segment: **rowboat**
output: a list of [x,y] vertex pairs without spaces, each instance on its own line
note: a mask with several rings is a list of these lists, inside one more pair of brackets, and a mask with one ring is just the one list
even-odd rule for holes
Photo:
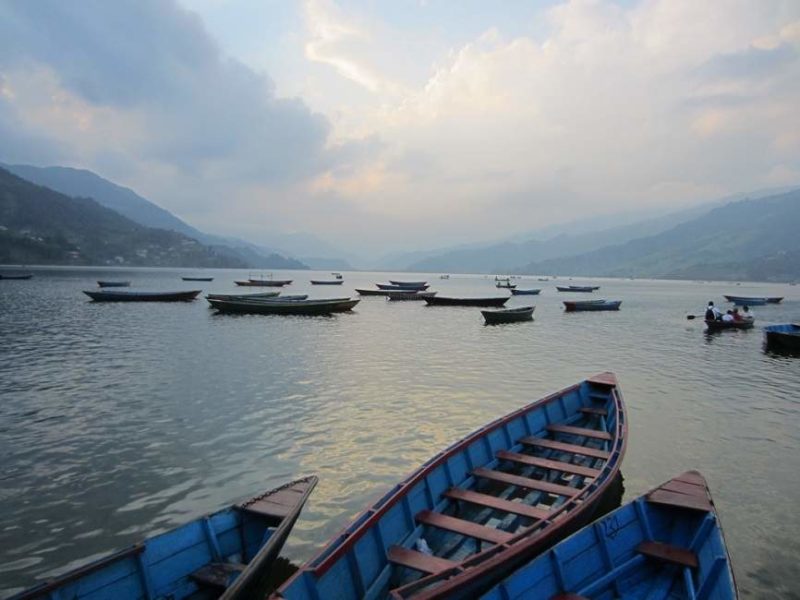
[[387,284],[375,284],[380,290],[401,291],[407,291],[412,290],[423,291],[428,289],[429,285],[427,283],[423,283],[419,285],[409,285]]
[[281,287],[292,284],[292,280],[261,279],[255,278],[251,278],[246,280],[237,280],[233,282],[238,286],[271,287]]
[[723,295],[728,301],[741,306],[748,305],[763,305],[771,303],[777,304],[783,300],[783,297],[749,297],[729,295]]
[[440,279],[450,279],[450,275],[448,274],[442,274],[444,275],[440,275]]
[[603,300],[577,301],[564,301],[565,311],[569,312],[578,311],[615,311],[619,310],[622,301],[616,301],[601,299]]
[[343,285],[343,279],[335,279],[333,280],[309,280],[312,285]]
[[84,291],[83,293],[90,297],[94,302],[163,302],[192,301],[200,294],[202,290],[193,290],[191,291],[163,292],[98,291]]
[[267,299],[262,301],[220,300],[207,300],[215,309],[223,313],[272,314],[295,315],[322,315],[350,311],[361,300],[348,298],[339,298],[315,300],[282,300],[278,298],[273,300]]
[[312,476],[297,480],[241,503],[235,504],[129,547],[84,565],[14,596],[13,600],[50,599],[57,598],[75,600],[109,598],[116,600],[136,600],[148,598],[203,598],[244,599],[253,597],[285,542],[307,499],[317,483],[317,477]]
[[708,331],[716,331],[728,329],[752,329],[754,326],[754,319],[750,318],[737,321],[709,320],[704,320]]
[[622,598],[628,599],[665,598],[732,600],[739,597],[720,522],[705,479],[697,471],[689,471],[675,478],[581,530],[538,557],[482,596],[483,600],[519,600],[531,598],[557,599]]
[[800,352],[800,324],[779,324],[765,327],[764,329],[767,346],[773,349],[779,349]]
[[191,276],[183,276],[180,278],[184,281],[206,282],[210,282],[214,280],[214,278],[212,277],[205,277],[197,276],[199,277]]
[[4,274],[0,274],[0,279],[13,280],[28,280],[32,278],[33,274],[29,273],[15,274],[6,273]]
[[115,287],[129,287],[131,283],[130,281],[113,280],[97,280],[98,287],[102,288]]
[[544,282],[549,281],[549,278],[543,277],[545,278],[538,278],[537,280],[541,282]]
[[481,312],[485,320],[486,324],[497,324],[532,320],[535,306],[527,306],[523,307],[494,310],[482,310]]
[[509,280],[504,282],[497,282],[496,285],[497,288],[502,288],[514,290],[517,286],[516,284],[511,284]]
[[244,294],[208,294],[205,298],[208,300],[227,300],[250,301],[264,301],[277,300],[281,301],[298,300],[304,300],[308,298],[308,295],[289,295],[281,296],[279,292],[266,292],[268,293]]
[[428,285],[426,281],[407,281],[389,280],[389,283],[397,286],[406,287],[421,288]]
[[[355,290],[359,295],[366,296],[387,296],[388,294],[387,290],[382,290],[378,289],[378,290],[367,289],[355,288]],[[402,291],[410,291],[408,290],[399,290]]]
[[450,297],[435,295],[437,296],[428,297],[424,298],[428,305],[439,306],[461,306],[496,307],[503,306],[511,296],[495,297]]
[[559,292],[583,292],[588,293],[600,289],[600,286],[555,286]]
[[431,458],[361,514],[297,572],[272,597],[289,600],[363,598],[473,598],[481,591],[495,584],[567,534],[590,520],[617,476],[626,446],[627,418],[615,375],[604,372],[533,403],[491,422]]
[[438,293],[435,291],[387,291],[385,293],[388,300],[393,301],[422,301],[429,297],[435,296]]
[[512,295],[539,295],[542,289],[516,289],[512,288],[511,291]]

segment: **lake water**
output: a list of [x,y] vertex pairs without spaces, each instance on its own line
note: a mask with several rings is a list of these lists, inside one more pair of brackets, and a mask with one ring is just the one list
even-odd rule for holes
[[[743,596],[757,598],[800,598],[800,359],[764,352],[761,328],[707,335],[701,320],[687,321],[686,314],[699,314],[709,298],[724,306],[722,294],[786,296],[782,304],[754,308],[759,325],[800,320],[800,288],[786,285],[616,280],[593,280],[603,287],[592,296],[556,293],[553,281],[519,280],[520,287],[544,287],[541,297],[512,297],[507,306],[536,303],[535,322],[486,327],[477,308],[437,307],[367,296],[352,313],[328,317],[234,316],[214,314],[203,300],[176,304],[92,304],[80,291],[95,288],[95,279],[131,278],[135,289],[199,289],[222,293],[235,291],[232,281],[248,274],[230,270],[208,271],[213,283],[182,283],[176,270],[41,269],[31,281],[0,281],[0,597],[34,583],[36,578],[122,546],[298,476],[315,473],[321,480],[291,537],[285,553],[302,562],[368,502],[436,452],[477,427],[524,404],[603,370],[617,372],[629,411],[630,439],[623,469],[627,500],[689,468],[700,469],[712,486]],[[307,280],[328,274],[281,272],[296,282],[284,291],[335,297],[389,278],[382,273],[347,273],[342,287],[311,287]],[[427,278],[441,294],[504,295],[484,276],[452,276],[449,280],[406,274],[401,279]],[[622,299],[621,312],[565,314],[560,305],[565,296]]]

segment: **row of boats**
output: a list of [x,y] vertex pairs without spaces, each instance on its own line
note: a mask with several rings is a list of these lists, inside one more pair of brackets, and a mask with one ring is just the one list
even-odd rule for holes
[[[604,502],[619,501],[622,463],[628,441],[628,417],[616,377],[611,373],[602,373],[548,396],[489,423],[436,454],[364,510],[270,596],[273,600],[418,599],[482,598],[490,600],[533,598],[576,600],[591,598],[737,598],[737,590],[719,519],[705,479],[696,471],[688,471],[608,514]],[[309,476],[87,564],[16,596],[15,600],[46,598],[137,600],[143,598],[264,598],[258,583],[264,579],[317,479]]]

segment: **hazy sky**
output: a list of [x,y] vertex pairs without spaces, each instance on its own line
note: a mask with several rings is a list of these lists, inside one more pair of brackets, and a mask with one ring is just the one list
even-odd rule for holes
[[134,189],[202,229],[267,241],[269,231],[309,231],[343,246],[373,252],[493,238],[590,215],[687,205],[741,191],[800,183],[800,1],[765,0],[700,2],[693,0],[523,2],[362,0],[292,2],[284,0],[0,0],[0,161],[85,167]]

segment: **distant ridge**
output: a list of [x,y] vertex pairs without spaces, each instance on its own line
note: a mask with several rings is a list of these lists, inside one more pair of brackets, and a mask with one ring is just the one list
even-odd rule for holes
[[797,281],[800,276],[800,189],[760,199],[732,202],[664,232],[574,256],[530,263],[519,269],[521,273],[552,273],[563,275],[697,279],[717,279],[763,281]]
[[223,255],[184,234],[169,230],[145,227],[88,198],[72,198],[43,186],[36,185],[0,167],[0,263],[79,265],[108,265],[198,267],[247,267],[243,261]]

